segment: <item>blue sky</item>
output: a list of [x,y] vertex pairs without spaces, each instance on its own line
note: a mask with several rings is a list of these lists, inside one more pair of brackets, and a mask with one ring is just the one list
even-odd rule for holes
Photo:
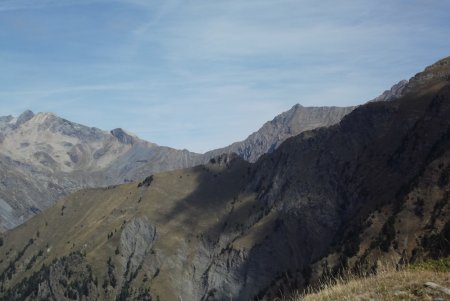
[[241,140],[257,129],[266,121],[297,103],[307,106],[335,105],[344,106],[360,104],[376,96],[401,79],[407,79],[433,62],[450,54],[450,1],[415,0],[377,1],[227,0],[146,0],[0,0],[0,115],[17,115],[28,108],[36,112],[50,111],[70,120],[107,130],[121,126],[143,138],[159,144],[201,152]]

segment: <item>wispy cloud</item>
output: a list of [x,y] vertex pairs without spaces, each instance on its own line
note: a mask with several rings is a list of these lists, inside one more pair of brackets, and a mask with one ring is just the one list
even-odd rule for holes
[[76,5],[85,5],[91,3],[95,1],[97,2],[106,1],[104,0],[2,0],[0,3],[0,12],[3,11],[25,10],[30,9],[41,9],[51,7],[56,7]]
[[127,84],[112,84],[110,85],[93,85],[75,86],[59,87],[55,87],[48,89],[41,90],[19,91],[14,90],[12,91],[0,91],[0,95],[34,95],[38,94],[43,95],[47,95],[47,96],[55,94],[71,92],[99,91],[108,91],[127,90],[131,89],[133,85]]
[[307,105],[355,105],[372,98],[403,78],[407,78],[441,57],[448,55],[450,28],[450,4],[445,2],[405,1],[342,1],[337,6],[335,1],[271,0],[184,1],[178,0],[58,0],[8,0],[0,2],[0,79],[0,116],[31,108],[37,111],[52,110],[66,118],[106,129],[121,126],[159,144],[204,151],[242,139],[277,114],[298,102]]

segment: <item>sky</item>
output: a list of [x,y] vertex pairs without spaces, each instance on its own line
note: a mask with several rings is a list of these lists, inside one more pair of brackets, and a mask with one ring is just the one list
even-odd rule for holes
[[361,104],[375,97],[402,79],[407,79],[439,59],[450,55],[450,0],[383,0],[377,1],[355,0],[160,0],[0,0],[0,115],[18,115],[28,108],[36,112],[53,112],[66,119],[106,130],[122,127],[149,141],[162,145],[202,152],[242,140],[269,120],[298,103],[307,106],[347,106]]

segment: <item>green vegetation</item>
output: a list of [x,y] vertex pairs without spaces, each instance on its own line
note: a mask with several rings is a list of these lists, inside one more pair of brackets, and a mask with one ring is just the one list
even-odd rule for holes
[[413,270],[417,270],[421,271],[423,270],[427,271],[442,272],[450,272],[450,256],[446,257],[448,258],[444,258],[432,260],[425,260],[425,261],[413,264],[409,267]]
[[[72,252],[69,256],[63,257],[57,260],[53,260],[49,266],[44,264],[36,271],[32,273],[29,277],[25,277],[18,283],[2,292],[2,296],[0,300],[36,300],[40,299],[45,300],[51,300],[56,298],[54,294],[55,287],[58,286],[65,297],[71,300],[81,300],[83,296],[89,296],[96,285],[96,281],[93,276],[92,268],[86,262],[83,254],[79,252]],[[42,256],[41,250],[36,256]]]

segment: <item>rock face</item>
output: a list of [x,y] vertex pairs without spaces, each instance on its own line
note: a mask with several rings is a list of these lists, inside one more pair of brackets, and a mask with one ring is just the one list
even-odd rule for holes
[[34,117],[34,113],[32,111],[28,110],[24,112],[18,117],[18,118],[15,124],[16,127],[19,126],[24,123],[28,121]]
[[336,124],[346,115],[352,111],[355,107],[304,107],[298,104],[287,111],[277,116],[271,121],[264,124],[261,129],[251,135],[243,141],[234,143],[227,147],[214,150],[205,154],[207,158],[217,156],[223,153],[235,153],[244,159],[250,162],[254,162],[263,154],[272,152],[283,142],[288,138],[295,136],[303,132],[317,128],[330,126]]
[[142,263],[145,255],[149,252],[156,238],[156,228],[143,218],[134,218],[126,224],[121,233],[120,242],[120,251],[122,258],[122,265],[124,269],[128,269],[127,273],[132,274],[136,272],[136,271]]
[[118,128],[111,131],[111,134],[118,139],[118,141],[124,144],[132,144],[134,143],[134,139],[133,136],[127,133],[122,129],[120,128]]
[[[94,295],[101,300],[251,300],[272,300],[282,292],[286,297],[292,291],[319,282],[322,276],[338,275],[344,269],[360,272],[376,271],[379,260],[386,259],[399,265],[425,258],[440,258],[450,255],[450,84],[447,79],[450,74],[448,58],[428,68],[409,82],[404,94],[398,100],[371,102],[352,111],[337,125],[306,132],[286,140],[273,152],[263,156],[253,164],[232,155],[223,155],[202,166],[156,174],[143,182],[77,192],[19,227],[2,235],[0,251],[0,286],[6,288],[0,295],[5,299],[36,299],[42,287],[42,282],[55,277],[44,273],[45,269],[57,270],[60,264],[75,254],[82,253],[84,263],[91,266],[94,282],[87,281],[86,299]],[[69,274],[59,270],[59,278],[67,279]]]

